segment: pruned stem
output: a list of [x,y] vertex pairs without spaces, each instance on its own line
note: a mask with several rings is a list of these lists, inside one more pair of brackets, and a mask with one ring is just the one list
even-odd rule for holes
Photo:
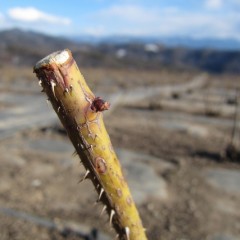
[[90,178],[98,194],[98,200],[104,204],[104,209],[109,213],[110,222],[115,229],[121,240],[146,240],[145,231],[127,184],[123,176],[120,164],[114,151],[108,134],[105,128],[102,116],[102,111],[109,108],[109,103],[105,102],[100,98],[96,98],[89,88],[79,70],[69,50],[65,50],[51,54],[37,63],[33,69],[39,79],[39,83],[43,88],[60,120],[65,128],[71,141],[75,148],[86,170],[84,178]]

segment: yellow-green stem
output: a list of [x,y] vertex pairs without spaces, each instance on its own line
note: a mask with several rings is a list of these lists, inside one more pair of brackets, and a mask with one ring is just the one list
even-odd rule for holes
[[99,197],[98,201],[102,202],[110,217],[110,222],[115,229],[121,240],[147,240],[144,229],[136,207],[126,182],[123,176],[120,164],[114,151],[108,134],[105,128],[102,116],[102,111],[108,109],[109,104],[98,98],[96,98],[89,88],[79,70],[69,50],[65,50],[51,54],[37,63],[33,69],[39,79],[39,83],[48,97],[54,109],[66,130],[70,139],[86,170],[85,178],[91,179]]

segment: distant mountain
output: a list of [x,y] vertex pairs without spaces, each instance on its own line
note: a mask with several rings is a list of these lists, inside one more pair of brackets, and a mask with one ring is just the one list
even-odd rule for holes
[[[105,38],[100,41],[86,36],[74,41],[66,38],[50,36],[30,31],[24,31],[17,29],[0,31],[0,65],[15,65],[13,66],[25,65],[32,66],[40,59],[54,51],[69,48],[73,53],[74,57],[79,65],[82,66],[117,68],[155,69],[166,68],[187,70],[196,69],[216,73],[240,73],[240,50],[227,50],[224,47],[224,51],[211,48],[201,48],[198,46],[206,46],[207,43],[192,43],[191,47],[179,47],[174,40],[166,40],[169,46],[159,43],[158,39],[149,38],[141,39],[129,37],[115,38]],[[229,47],[229,42],[224,43]],[[182,45],[184,45],[184,41],[182,38]],[[223,46],[224,42],[222,42],[220,45]],[[214,46],[218,46],[216,42]]]
[[183,38],[165,38],[161,39],[162,43],[170,47],[180,47],[178,46],[185,47],[195,49],[206,49],[225,50],[240,50],[240,41],[233,39],[219,39],[207,38],[199,39],[187,38],[181,37]]
[[2,63],[11,63],[13,62],[19,64],[32,64],[34,63],[45,55],[49,54],[49,53],[60,49],[69,48],[74,50],[79,48],[79,44],[67,39],[54,37],[39,33],[31,31],[25,31],[18,29],[13,29],[9,30],[5,30],[0,32],[0,59]]
[[87,35],[77,36],[70,37],[70,39],[77,42],[82,43],[86,42],[92,44],[98,44],[102,43],[111,44],[118,44],[141,43],[149,43],[162,44],[167,47],[184,47],[194,49],[205,49],[228,50],[240,50],[240,41],[233,39],[220,39],[208,38],[198,39],[186,37],[144,37],[122,36],[114,36],[102,37],[98,37]]

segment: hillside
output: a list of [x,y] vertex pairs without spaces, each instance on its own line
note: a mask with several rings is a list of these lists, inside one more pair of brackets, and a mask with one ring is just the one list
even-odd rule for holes
[[118,44],[136,42],[144,44],[151,42],[156,44],[161,43],[167,47],[173,47],[171,48],[181,47],[193,49],[212,49],[226,51],[226,50],[239,51],[240,49],[240,41],[236,39],[226,38],[222,39],[216,38],[196,38],[175,36],[169,37],[161,37],[141,36],[119,35],[108,36],[106,37],[86,35],[74,36],[69,38],[80,43],[84,43],[86,42],[94,44],[105,43],[111,43]]
[[17,29],[13,29],[0,32],[0,60],[1,64],[16,65],[27,65],[31,66],[42,57],[56,50],[67,48],[71,49],[76,59],[81,65],[86,66],[103,67],[101,66],[112,67],[125,67],[138,68],[157,69],[163,67],[181,69],[185,70],[196,69],[216,73],[221,73],[225,72],[232,73],[240,73],[240,51],[223,51],[207,49],[195,49],[166,47],[159,43],[150,44],[137,42],[123,43],[100,43],[96,45],[92,45],[87,43],[79,43],[60,37],[54,37],[30,31],[24,31]]
[[24,65],[32,65],[41,58],[45,55],[50,53],[50,52],[65,48],[69,48],[75,50],[73,49],[79,48],[79,45],[73,42],[63,38],[59,38],[53,37],[38,33],[29,31],[24,31],[17,29],[13,29],[11,30],[7,30],[0,32],[0,61],[5,64]]

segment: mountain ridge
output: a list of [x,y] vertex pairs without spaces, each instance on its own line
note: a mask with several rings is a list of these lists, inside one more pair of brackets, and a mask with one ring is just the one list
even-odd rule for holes
[[223,51],[211,49],[193,49],[182,47],[167,47],[161,44],[153,43],[142,43],[138,42],[120,43],[107,43],[90,44],[86,42],[79,43],[71,40],[65,37],[56,37],[31,31],[23,31],[19,29],[0,31],[0,64],[20,66],[23,65],[33,66],[38,60],[52,52],[63,49],[68,48],[72,51],[75,59],[81,66],[102,67],[115,67],[152,69],[167,68],[185,70],[195,69],[215,73],[221,73],[225,72],[232,73],[240,73],[240,51],[227,50]]
[[224,39],[210,38],[202,38],[200,39],[188,37],[160,37],[154,36],[156,37],[147,36],[149,37],[139,36],[137,37],[124,35],[115,36],[111,36],[99,37],[88,35],[84,35],[80,36],[72,36],[68,38],[76,42],[81,43],[87,42],[93,44],[103,44],[101,43],[110,44],[127,44],[137,42],[137,43],[148,44],[146,43],[161,44],[167,47],[184,47],[192,49],[205,49],[224,50],[228,51],[229,50],[235,50],[240,51],[240,40],[232,39],[228,38]]

